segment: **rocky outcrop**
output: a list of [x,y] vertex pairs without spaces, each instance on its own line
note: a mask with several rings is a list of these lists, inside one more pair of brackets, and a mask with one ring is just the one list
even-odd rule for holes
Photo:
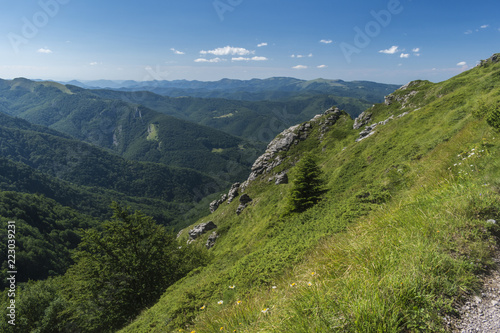
[[209,208],[211,213],[214,213],[218,208],[221,204],[227,200],[228,196],[227,194],[223,194],[220,199],[212,201],[210,204]]
[[374,129],[378,126],[378,124],[374,124],[370,126],[366,126],[364,130],[360,132],[359,137],[360,138],[356,139],[356,142],[359,142],[367,138],[375,133]]
[[341,110],[337,108],[331,108],[327,110],[323,114],[327,116],[321,119],[319,123],[320,129],[320,140],[322,140],[327,131],[334,125],[341,116],[343,114]]
[[238,216],[239,215],[240,215],[247,206],[247,204],[253,201],[248,195],[249,194],[243,194],[239,199],[240,204],[239,205],[236,212]]
[[288,184],[289,180],[288,178],[287,171],[283,171],[283,172],[277,174],[273,176],[268,179],[269,182],[274,181],[275,181],[275,185]]
[[489,64],[496,63],[500,62],[500,53],[499,53],[492,55],[489,59],[485,60],[481,60],[479,66],[484,67],[485,67]]
[[[319,126],[321,134],[326,133],[330,126],[334,125],[343,113],[337,108],[332,107],[324,112],[323,114],[317,115],[309,121],[302,124],[293,126],[285,130],[277,136],[274,140],[270,142],[264,154],[259,157],[252,166],[251,172],[247,180],[241,185],[242,191],[253,181],[262,175],[272,173],[272,170],[283,163],[284,157],[282,153],[290,150],[295,145],[301,141],[307,139],[314,127]],[[284,183],[281,181],[286,181],[286,177],[282,176],[278,183]]]
[[206,243],[205,245],[207,249],[211,249],[215,244],[216,241],[219,236],[216,232],[213,232],[208,238]]
[[[359,137],[356,141],[357,142],[361,141],[366,138],[367,138],[375,133],[374,129],[378,126],[381,125],[385,125],[394,119],[394,115],[391,116],[385,120],[365,127],[365,129],[360,132]],[[410,112],[411,111],[407,111],[395,117],[397,118],[401,118],[409,114]],[[420,110],[420,108],[416,109],[412,112]]]
[[203,234],[209,231],[217,228],[217,227],[213,221],[208,221],[210,222],[203,223],[196,226],[188,232],[190,239],[190,240],[194,240]]
[[236,197],[239,195],[239,189],[241,185],[239,182],[237,182],[232,185],[227,196],[227,203],[230,204],[234,199]]
[[410,106],[409,102],[412,97],[416,95],[419,91],[412,91],[407,94],[401,95],[396,95],[392,94],[385,97],[385,99],[384,103],[388,106],[394,103],[395,101],[401,103],[401,108],[405,108],[409,106]]
[[353,127],[355,130],[359,129],[363,126],[364,126],[371,120],[372,114],[371,112],[366,111],[362,113],[355,119]]

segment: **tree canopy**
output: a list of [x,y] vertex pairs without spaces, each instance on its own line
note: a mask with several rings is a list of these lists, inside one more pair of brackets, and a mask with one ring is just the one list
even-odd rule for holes
[[288,199],[288,207],[287,212],[293,213],[294,212],[302,212],[313,206],[321,200],[321,198],[325,191],[324,186],[323,173],[313,156],[311,154],[307,154],[296,164],[296,175],[293,182],[293,186]]

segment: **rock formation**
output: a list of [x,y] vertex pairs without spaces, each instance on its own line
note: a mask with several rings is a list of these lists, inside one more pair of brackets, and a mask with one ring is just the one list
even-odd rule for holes
[[235,197],[237,197],[239,193],[238,191],[240,187],[241,184],[237,182],[238,183],[234,183],[229,191],[228,195],[227,196],[227,202],[228,204],[232,202],[233,201]]
[[252,199],[247,195],[249,194],[243,194],[239,199],[240,204],[239,205],[236,211],[237,215],[240,215],[245,208],[246,208],[248,203],[252,201]]
[[208,221],[210,222],[203,223],[196,226],[188,232],[191,241],[194,240],[203,234],[209,231],[217,228],[217,227],[213,221]]
[[[264,174],[272,173],[272,170],[283,163],[284,159],[282,152],[286,152],[301,141],[307,139],[312,130],[315,126],[321,126],[320,131],[323,136],[330,126],[334,125],[343,113],[340,109],[332,107],[324,112],[322,115],[317,115],[309,121],[302,124],[296,125],[289,128],[280,133],[275,139],[270,142],[264,154],[259,157],[255,162],[252,167],[250,175],[241,187],[243,191],[248,185],[248,184]],[[288,179],[282,175],[277,183],[281,184]],[[270,179],[272,180],[277,175],[273,175]]]
[[365,125],[371,120],[372,114],[373,113],[369,112],[366,111],[362,113],[355,119],[353,129],[357,130],[358,129]]
[[209,208],[211,213],[214,213],[222,203],[226,201],[228,197],[227,194],[223,194],[220,199],[212,201],[210,204]]
[[217,239],[219,237],[217,233],[215,232],[213,232],[208,238],[206,243],[205,245],[207,248],[208,249],[212,248],[214,246]]

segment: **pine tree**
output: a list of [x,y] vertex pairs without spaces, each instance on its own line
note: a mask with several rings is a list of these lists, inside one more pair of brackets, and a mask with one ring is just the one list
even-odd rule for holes
[[323,175],[322,171],[315,160],[312,155],[308,154],[303,157],[296,166],[297,170],[296,176],[293,182],[293,186],[288,201],[288,205],[287,212],[291,213],[296,212],[302,212],[310,208],[320,201],[322,196],[325,193]]

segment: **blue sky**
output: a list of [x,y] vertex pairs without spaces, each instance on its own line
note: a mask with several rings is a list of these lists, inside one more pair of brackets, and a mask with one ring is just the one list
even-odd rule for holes
[[293,0],[144,0],[140,1],[112,0],[0,0],[0,78],[9,79],[23,76],[31,79],[78,80],[110,79],[115,80],[170,80],[181,79],[210,81],[225,78],[245,79],[288,76],[306,79],[317,78],[372,81],[401,84],[417,79],[427,79],[437,83],[476,65],[477,61],[500,51],[500,2],[496,0],[477,1],[383,0]]

